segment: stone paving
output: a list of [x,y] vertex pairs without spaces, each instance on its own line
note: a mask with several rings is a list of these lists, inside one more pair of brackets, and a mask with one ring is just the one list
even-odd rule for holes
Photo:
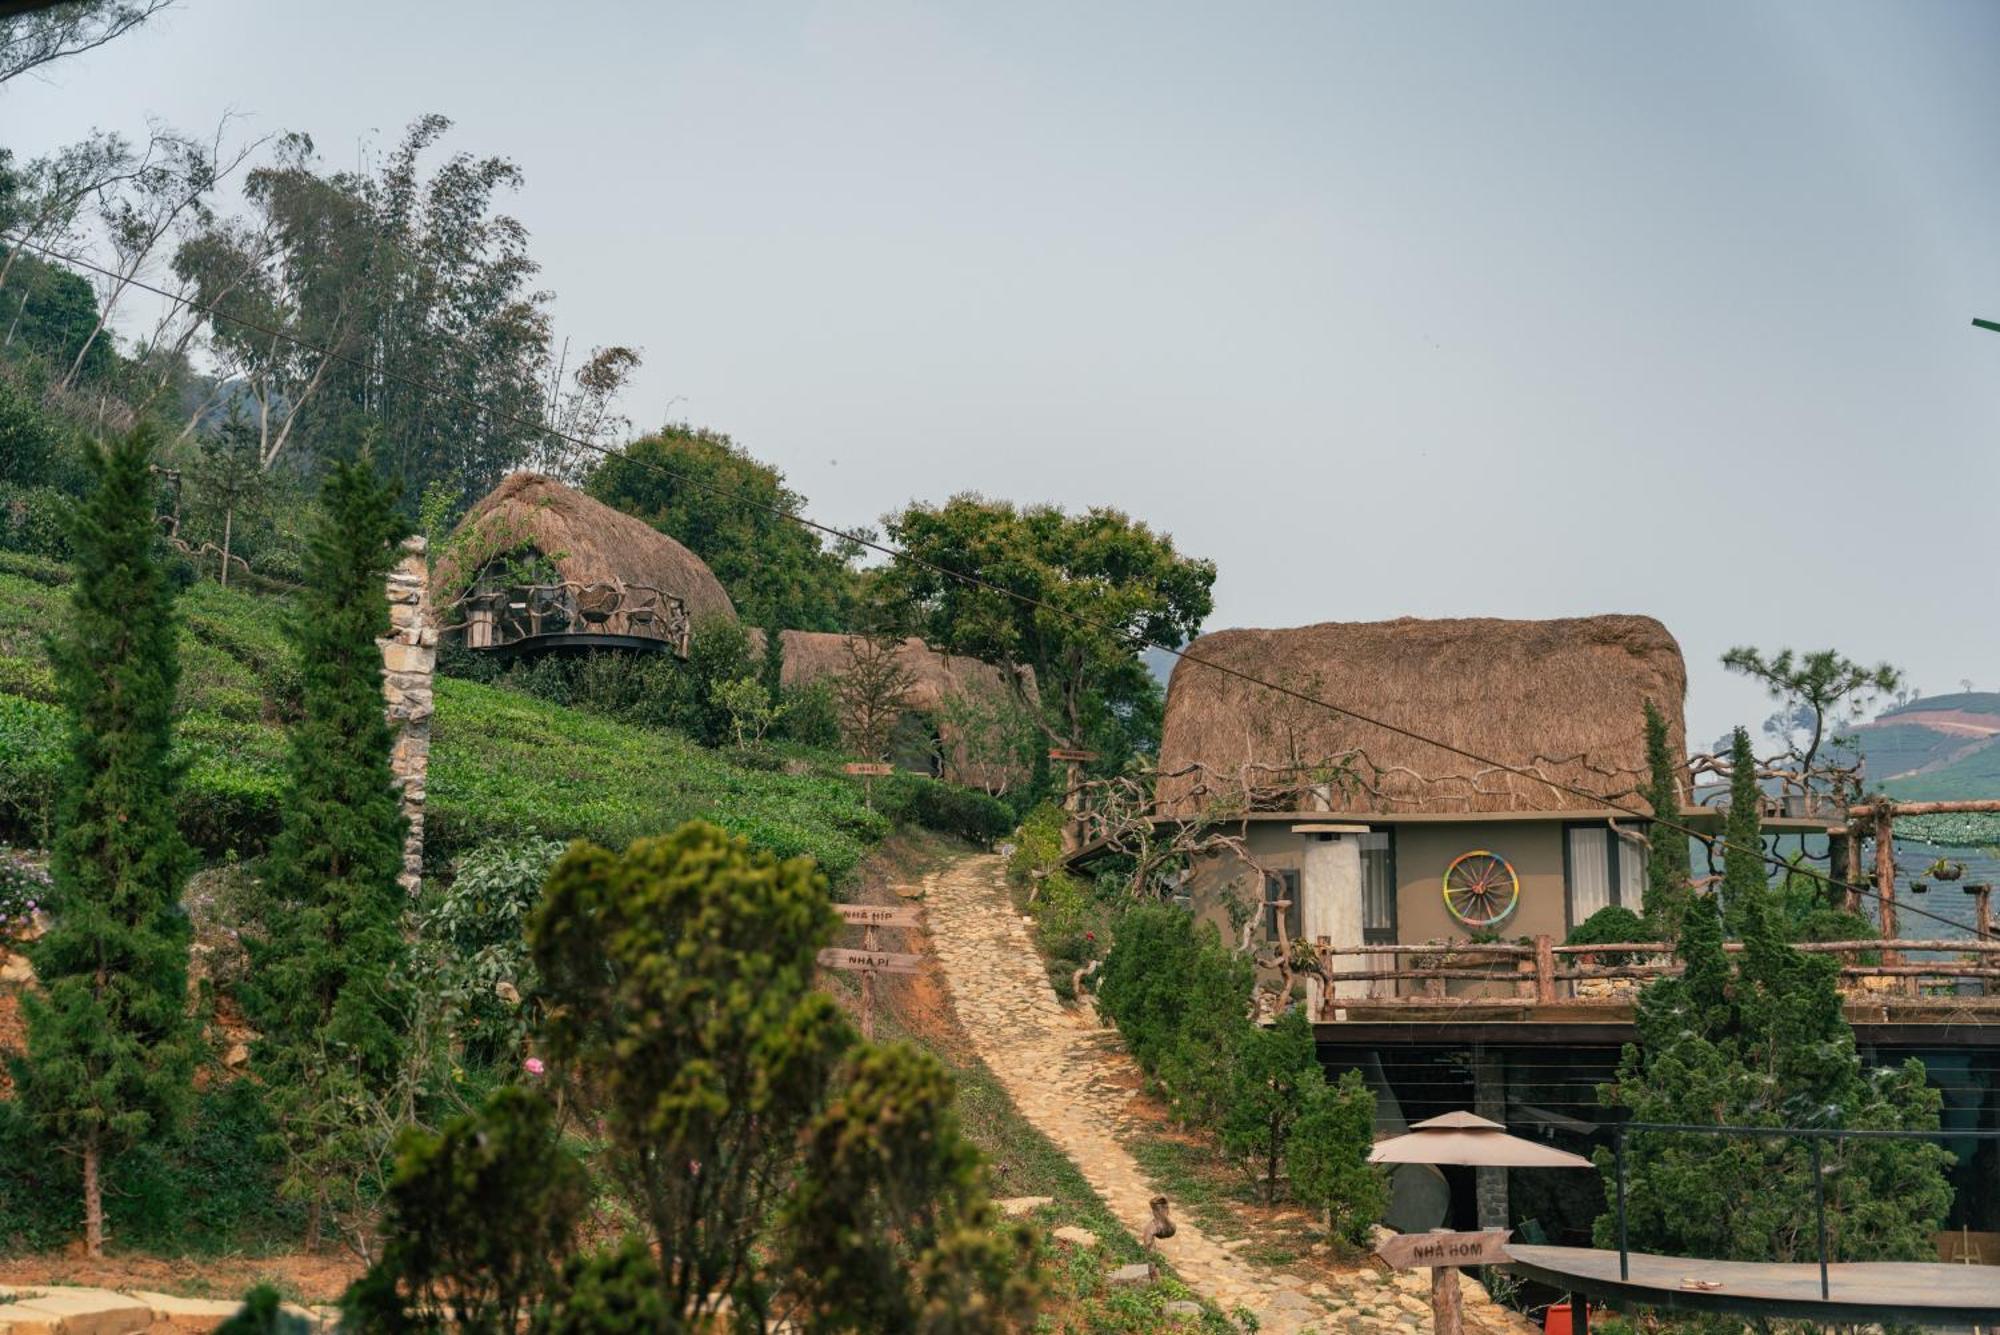
[[[978,1051],[1025,1117],[1072,1159],[1115,1216],[1133,1226],[1145,1218],[1154,1189],[1119,1138],[1145,1125],[1132,1110],[1133,1071],[1115,1032],[1099,1027],[1086,1011],[1069,1011],[1058,1002],[1023,919],[1012,906],[999,856],[966,856],[924,880],[930,939],[958,1018]],[[1431,1328],[1428,1271],[1396,1275],[1356,1274],[1346,1290],[1251,1266],[1182,1217],[1173,1238],[1160,1244],[1162,1254],[1186,1283],[1229,1313],[1241,1305],[1256,1315],[1260,1331],[1275,1334],[1427,1331]],[[1476,1332],[1531,1332],[1533,1325],[1493,1303],[1469,1274],[1464,1281],[1466,1327]]]

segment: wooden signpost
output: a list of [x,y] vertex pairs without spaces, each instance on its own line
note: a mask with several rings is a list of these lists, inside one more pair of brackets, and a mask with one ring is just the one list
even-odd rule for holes
[[1462,1335],[1462,1308],[1458,1276],[1458,1267],[1502,1264],[1512,1259],[1506,1247],[1510,1229],[1490,1229],[1470,1232],[1444,1230],[1396,1235],[1384,1241],[1374,1253],[1396,1270],[1427,1266],[1432,1271],[1432,1300],[1435,1335]]
[[878,948],[877,931],[883,928],[901,930],[916,929],[919,925],[917,910],[914,905],[880,905],[836,904],[834,908],[846,924],[863,928],[863,943],[860,949],[829,947],[818,952],[817,962],[823,967],[861,973],[863,1039],[873,1040],[874,980],[878,973],[914,974],[921,970],[925,958],[920,954],[885,951]]
[[853,762],[843,765],[843,772],[852,775],[862,777],[864,789],[864,803],[872,812],[872,782],[875,777],[886,777],[894,775],[897,771],[893,764],[874,762]]
[[1072,852],[1081,842],[1081,818],[1077,808],[1080,791],[1078,766],[1098,758],[1095,752],[1081,749],[1056,747],[1047,750],[1049,760],[1066,763],[1066,776],[1063,806],[1067,815],[1063,830],[1063,852]]

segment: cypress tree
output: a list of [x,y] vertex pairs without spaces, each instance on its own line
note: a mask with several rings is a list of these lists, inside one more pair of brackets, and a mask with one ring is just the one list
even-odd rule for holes
[[1724,826],[1724,874],[1722,882],[1722,907],[1724,922],[1731,935],[1742,936],[1746,915],[1753,904],[1762,904],[1769,896],[1769,880],[1761,833],[1761,810],[1762,792],[1756,776],[1756,762],[1746,730],[1738,726],[1733,733],[1731,767],[1731,800]]
[[24,994],[28,1053],[15,1069],[25,1101],[52,1137],[82,1158],[86,1250],[101,1256],[104,1238],[102,1178],[106,1162],[124,1147],[174,1130],[189,1104],[197,1038],[186,1000],[190,928],[178,898],[193,859],[174,822],[179,773],[170,756],[177,664],[173,593],[155,556],[154,490],[149,468],[154,436],[143,427],[89,457],[90,489],[71,520],[76,573],[69,615],[51,649],[58,686],[67,712],[67,742],[51,861],[50,929],[29,951],[41,988]]
[[[1690,897],[1691,867],[1686,834],[1655,823],[1650,841],[1642,915],[1662,935],[1659,939],[1672,939],[1677,935]],[[1670,747],[1667,720],[1650,699],[1645,704],[1646,747],[1650,776],[1645,795],[1656,818],[1677,819],[1680,806],[1680,763]]]
[[307,582],[287,629],[302,675],[302,715],[290,730],[287,786],[280,829],[263,874],[264,914],[262,938],[250,944],[255,967],[247,1002],[262,1036],[252,1055],[270,1091],[287,1157],[286,1191],[309,1202],[307,1247],[316,1247],[323,1211],[356,1203],[342,1189],[357,1165],[381,1162],[388,1132],[378,1110],[402,1076],[406,1028],[404,894],[398,882],[406,824],[391,777],[392,737],[384,715],[378,637],[390,632],[385,580],[407,526],[366,459],[333,467],[323,486],[307,551]]

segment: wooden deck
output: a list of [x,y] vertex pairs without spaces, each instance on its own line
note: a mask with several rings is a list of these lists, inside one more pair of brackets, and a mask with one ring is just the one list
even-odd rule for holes
[[[1561,1289],[1589,1295],[1624,1310],[1645,1306],[1684,1312],[1719,1312],[1751,1317],[1799,1318],[1824,1323],[1898,1322],[1991,1324],[2000,1317],[2000,1268],[1931,1262],[1838,1263],[1828,1266],[1829,1298],[1820,1298],[1820,1270],[1815,1262],[1786,1264],[1709,1261],[1629,1253],[1629,1278],[1621,1279],[1617,1251],[1510,1243],[1507,1269]],[[1703,1290],[1684,1286],[1687,1280],[1719,1281],[1720,1287]]]

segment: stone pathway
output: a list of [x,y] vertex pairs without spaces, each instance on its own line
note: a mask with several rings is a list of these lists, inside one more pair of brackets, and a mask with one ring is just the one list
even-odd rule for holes
[[[1097,1027],[1086,1012],[1065,1010],[1050,988],[1043,963],[1005,885],[1004,863],[997,855],[967,856],[924,879],[929,934],[958,1018],[980,1055],[1027,1119],[1072,1159],[1114,1215],[1132,1227],[1145,1218],[1154,1190],[1118,1137],[1142,1125],[1130,1109],[1133,1069],[1114,1031]],[[1301,1332],[1429,1331],[1428,1272],[1394,1276],[1358,1276],[1351,1292],[1252,1267],[1184,1218],[1178,1218],[1176,1236],[1161,1244],[1162,1253],[1186,1283],[1228,1312],[1242,1305],[1257,1316],[1261,1333],[1297,1335]],[[1468,1274],[1464,1287],[1468,1330],[1533,1331],[1532,1325],[1493,1304]]]

